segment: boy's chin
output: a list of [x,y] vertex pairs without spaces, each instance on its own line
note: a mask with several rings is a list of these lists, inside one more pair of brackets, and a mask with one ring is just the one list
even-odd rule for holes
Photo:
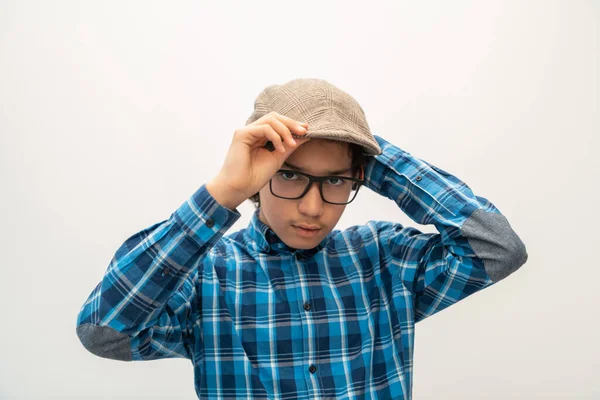
[[308,239],[304,238],[295,238],[295,239],[287,241],[288,242],[284,241],[285,244],[290,247],[299,250],[308,250],[313,248],[317,246],[320,242],[320,238],[312,238]]

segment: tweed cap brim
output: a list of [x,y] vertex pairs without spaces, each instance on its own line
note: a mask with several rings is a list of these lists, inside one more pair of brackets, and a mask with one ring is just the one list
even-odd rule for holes
[[365,155],[378,155],[383,152],[371,133],[363,109],[352,96],[323,79],[311,78],[298,78],[281,85],[269,85],[256,98],[253,112],[246,122],[246,126],[272,111],[276,112],[298,121],[308,123],[308,133],[303,136],[313,139],[327,139],[357,144],[363,148]]

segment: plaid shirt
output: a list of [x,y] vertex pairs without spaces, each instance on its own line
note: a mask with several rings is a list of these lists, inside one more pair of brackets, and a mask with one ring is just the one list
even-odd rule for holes
[[307,250],[289,248],[259,219],[257,209],[246,229],[224,236],[241,214],[217,203],[203,185],[168,218],[133,235],[118,248],[104,276],[83,305],[77,317],[77,333],[84,347],[97,356],[126,361],[178,357],[191,359],[194,369],[196,391],[199,398],[237,399],[246,398],[291,399],[412,399],[414,324],[511,274],[527,261],[526,247],[497,208],[485,198],[475,195],[466,184],[453,175],[418,158],[375,135],[384,153],[372,158],[365,171],[365,186],[394,201],[411,219],[420,224],[434,224],[439,233],[427,233],[390,221],[375,221],[332,232],[315,248]]

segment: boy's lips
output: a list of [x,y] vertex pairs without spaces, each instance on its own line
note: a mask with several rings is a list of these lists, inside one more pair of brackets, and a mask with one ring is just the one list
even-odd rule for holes
[[305,237],[312,237],[318,235],[321,229],[322,228],[314,229],[308,229],[303,227],[309,225],[292,225],[295,229],[298,235]]
[[316,225],[312,225],[298,224],[293,226],[301,228],[308,230],[317,230],[322,228]]

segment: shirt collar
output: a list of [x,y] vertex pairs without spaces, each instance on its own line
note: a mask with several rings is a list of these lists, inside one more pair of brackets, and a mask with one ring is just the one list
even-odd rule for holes
[[259,218],[260,208],[257,208],[254,212],[245,233],[247,237],[253,241],[256,246],[256,250],[262,253],[301,253],[307,256],[311,256],[324,248],[331,238],[331,232],[315,247],[311,249],[296,249],[289,246],[284,243],[269,226],[262,222]]

